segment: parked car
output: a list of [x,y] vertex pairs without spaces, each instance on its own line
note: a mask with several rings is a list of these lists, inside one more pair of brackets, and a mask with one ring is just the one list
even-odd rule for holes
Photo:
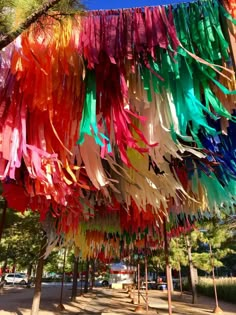
[[167,283],[163,282],[162,283],[158,283],[157,286],[157,290],[167,290]]
[[105,277],[99,276],[101,277],[96,277],[95,279],[96,285],[100,286],[107,287],[109,286],[109,282],[107,277]]
[[[148,281],[147,283],[148,285],[148,290],[152,290],[157,289],[157,283],[154,281]],[[146,282],[144,281],[143,281],[140,286],[140,287],[141,290],[145,290],[146,288]]]
[[11,283],[15,284],[19,284],[24,285],[29,283],[28,278],[26,274],[20,273],[8,273],[4,275],[4,283],[7,284],[11,284]]
[[102,280],[101,284],[102,284],[103,287],[105,287],[109,286],[109,284],[108,280]]

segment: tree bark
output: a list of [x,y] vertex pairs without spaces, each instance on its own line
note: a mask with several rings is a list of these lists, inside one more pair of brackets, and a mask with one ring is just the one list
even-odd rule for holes
[[145,246],[145,259],[144,257],[145,263],[145,287],[146,299],[145,303],[146,301],[146,313],[148,313],[149,306],[148,303],[149,303],[148,300],[148,270],[147,257],[146,248],[146,244]]
[[181,267],[179,264],[179,283],[180,287],[181,297],[183,295],[183,291],[182,280]]
[[76,257],[75,255],[74,259],[74,263],[73,278],[72,290],[71,301],[76,301],[77,294],[78,276],[78,265],[79,257]]
[[55,5],[61,1],[62,0],[49,0],[39,8],[26,19],[17,29],[17,30],[11,32],[7,34],[1,39],[0,40],[0,51],[14,40],[24,31],[32,24],[35,22],[44,14],[51,8]]
[[28,279],[31,279],[33,266],[32,263],[30,263],[27,268],[27,273]]
[[83,260],[81,261],[81,265],[80,280],[80,294],[82,297],[83,293]]
[[164,242],[165,252],[166,270],[167,288],[168,307],[168,314],[171,315],[172,315],[172,303],[171,290],[172,284],[171,286],[172,279],[171,274],[171,270],[169,262],[169,244],[167,236],[166,224],[166,220],[164,220],[163,224]]
[[192,260],[191,246],[190,241],[188,236],[186,236],[186,242],[188,255],[189,265],[190,279],[191,283],[192,297],[192,304],[196,304],[197,302],[197,297],[196,282],[194,268]]
[[210,255],[212,270],[212,276],[213,284],[215,299],[215,310],[212,312],[216,313],[221,311],[220,306],[219,308],[218,297],[216,283],[215,274],[214,259],[212,251],[212,247],[210,243],[209,245]]
[[40,302],[41,296],[41,285],[43,272],[44,260],[44,256],[46,248],[46,236],[44,236],[41,244],[40,255],[38,262],[35,281],[35,286],[33,300],[32,304],[31,315],[38,315]]
[[173,267],[169,266],[170,274],[170,280],[171,290],[172,294],[174,291],[173,279],[172,272],[172,268]]
[[66,247],[64,250],[63,268],[62,276],[61,285],[60,300],[58,307],[57,307],[59,311],[61,311],[65,310],[65,308],[62,302],[63,302],[63,294],[64,288],[65,276],[65,272],[66,256]]
[[138,306],[140,306],[140,264],[138,261]]
[[91,259],[91,289],[93,289],[95,284],[95,259],[93,259],[95,258]]
[[3,231],[5,223],[6,215],[7,207],[7,203],[5,199],[4,204],[4,206],[3,206],[1,218],[0,225],[0,242],[1,240]]
[[84,289],[84,293],[87,293],[88,291],[88,287],[89,273],[89,261],[87,257],[86,262],[86,273],[85,278]]
[[7,266],[8,262],[8,258],[6,258],[3,265],[2,270],[3,275],[6,271]]

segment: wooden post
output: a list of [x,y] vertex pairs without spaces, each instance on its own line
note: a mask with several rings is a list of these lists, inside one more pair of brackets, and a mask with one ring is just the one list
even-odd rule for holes
[[82,283],[83,269],[83,260],[81,260],[81,265],[80,280],[80,294],[82,297],[83,293],[83,287]]
[[66,253],[66,247],[64,250],[63,268],[62,278],[61,285],[60,300],[59,304],[57,308],[57,309],[61,311],[65,310],[65,308],[62,302],[63,298],[64,281],[65,277],[65,269]]
[[44,256],[46,248],[46,245],[47,239],[45,234],[44,236],[41,243],[40,256],[38,262],[35,281],[34,293],[31,311],[31,315],[38,315],[40,303],[41,295],[41,287],[43,271],[44,261]]
[[197,299],[196,282],[196,277],[194,272],[194,268],[192,260],[191,246],[188,235],[186,235],[186,242],[188,255],[189,265],[190,277],[192,293],[192,304],[196,304],[197,303]]
[[5,223],[6,218],[7,204],[6,200],[3,201],[4,203],[2,211],[1,219],[0,224],[0,242],[1,240],[3,231]]
[[138,305],[140,305],[140,263],[138,263]]
[[89,273],[89,260],[87,255],[86,262],[86,271],[85,278],[84,289],[84,293],[88,293],[88,287]]
[[74,262],[73,279],[72,290],[71,301],[76,301],[77,294],[78,274],[78,264],[79,258],[80,257],[76,256],[74,258]]
[[96,265],[95,258],[92,258],[91,263],[91,289],[93,289],[95,285],[95,275],[96,269],[95,271],[96,267],[95,267]]
[[140,296],[140,262],[138,262],[137,270],[138,274],[137,277],[138,275],[138,280],[137,278],[138,282],[138,304],[136,308],[135,307],[135,312],[138,313],[140,312],[141,314],[143,311],[143,309],[141,305]]
[[217,291],[215,277],[214,265],[214,261],[213,257],[212,248],[211,244],[209,244],[210,255],[212,270],[212,277],[214,290],[215,300],[215,304],[216,304],[214,309],[213,312],[214,313],[223,313],[222,309],[219,307]]
[[180,288],[181,298],[183,294],[182,276],[181,271],[181,266],[179,263],[179,280]]
[[146,289],[145,287],[146,291],[146,312],[148,312],[148,271],[147,262],[147,258],[146,249],[145,252],[145,275]]
[[164,237],[164,241],[165,253],[166,269],[167,287],[168,305],[168,307],[169,315],[172,315],[172,308],[171,291],[171,287],[172,287],[171,283],[171,279],[170,272],[171,272],[169,262],[169,246],[167,236],[166,224],[166,220],[165,219],[163,223]]

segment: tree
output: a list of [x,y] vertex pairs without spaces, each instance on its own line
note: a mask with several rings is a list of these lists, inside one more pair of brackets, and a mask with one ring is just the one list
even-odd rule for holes
[[0,50],[9,44],[15,39],[32,24],[36,22],[44,15],[49,15],[53,12],[57,14],[57,19],[61,18],[66,15],[72,15],[79,9],[85,8],[78,0],[43,0],[45,1],[37,0],[12,0],[7,2],[7,5],[5,0],[0,0]]
[[7,208],[7,204],[5,200],[0,196],[0,207],[2,210],[0,222],[0,242],[1,240],[3,231],[6,217]]
[[197,294],[196,285],[198,280],[197,275],[197,269],[194,268],[194,266],[192,256],[192,248],[194,247],[195,243],[195,231],[190,234],[191,235],[186,235],[185,238],[188,256],[189,272],[190,279],[191,283],[192,297],[192,304],[198,303],[197,302]]
[[183,235],[182,237],[176,238],[172,238],[170,242],[170,263],[171,267],[179,272],[179,278],[180,290],[182,296],[182,283],[181,266],[186,266],[188,265],[188,261],[187,254],[186,246]]
[[88,256],[86,259],[86,269],[85,278],[84,289],[84,293],[87,293],[88,291],[89,274],[89,265],[90,267]]
[[78,282],[78,274],[79,258],[79,252],[78,248],[75,248],[75,252],[73,256],[74,256],[74,261],[73,276],[72,293],[71,297],[71,301],[76,301],[77,294]]
[[31,275],[32,267],[36,264],[37,260],[37,255],[39,251],[40,247],[40,242],[42,234],[39,221],[39,216],[35,213],[28,211],[23,215],[21,213],[17,213],[8,208],[6,217],[5,228],[3,234],[1,245],[1,260],[6,262],[4,264],[6,267],[7,262],[16,267],[20,270],[23,270],[27,268],[29,277]]
[[31,315],[36,315],[38,314],[41,296],[41,286],[43,270],[44,262],[44,256],[46,249],[46,245],[47,239],[45,235],[43,235],[41,242],[41,246],[39,255],[37,268],[35,282],[34,294],[32,304]]
[[219,267],[223,265],[221,260],[230,253],[233,251],[227,248],[222,248],[222,246],[227,240],[233,236],[231,229],[230,230],[229,225],[224,222],[220,221],[216,218],[212,218],[214,219],[203,224],[202,223],[202,228],[198,230],[198,240],[202,243],[198,246],[203,248],[202,252],[193,254],[193,261],[196,267],[200,269],[204,270],[208,272],[212,272],[212,277],[215,296],[215,301],[216,305],[215,306],[214,313],[218,313],[222,312],[218,304],[217,290],[216,286],[215,275],[215,267]]
[[157,274],[161,271],[163,272],[165,269],[165,259],[164,250],[161,248],[155,252],[155,255],[151,256],[148,263],[149,267],[150,268],[154,270]]
[[202,224],[198,231],[195,231],[199,242],[198,247],[198,252],[193,254],[193,260],[194,264],[197,268],[205,271],[209,273],[212,271],[212,263],[215,267],[219,267],[223,266],[222,259],[232,252],[232,250],[228,248],[224,248],[224,244],[233,237],[232,231],[228,224],[221,223],[221,224],[214,219],[213,221],[209,221]]

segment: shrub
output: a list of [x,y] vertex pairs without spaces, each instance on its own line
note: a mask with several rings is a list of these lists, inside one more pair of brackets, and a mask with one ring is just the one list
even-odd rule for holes
[[[219,299],[230,302],[236,304],[236,298],[235,300],[236,294],[236,278],[223,278],[219,279],[216,279],[217,293]],[[213,283],[212,279],[208,278],[201,278],[198,285],[197,286],[198,293],[202,294],[207,296],[214,297],[214,292]]]

